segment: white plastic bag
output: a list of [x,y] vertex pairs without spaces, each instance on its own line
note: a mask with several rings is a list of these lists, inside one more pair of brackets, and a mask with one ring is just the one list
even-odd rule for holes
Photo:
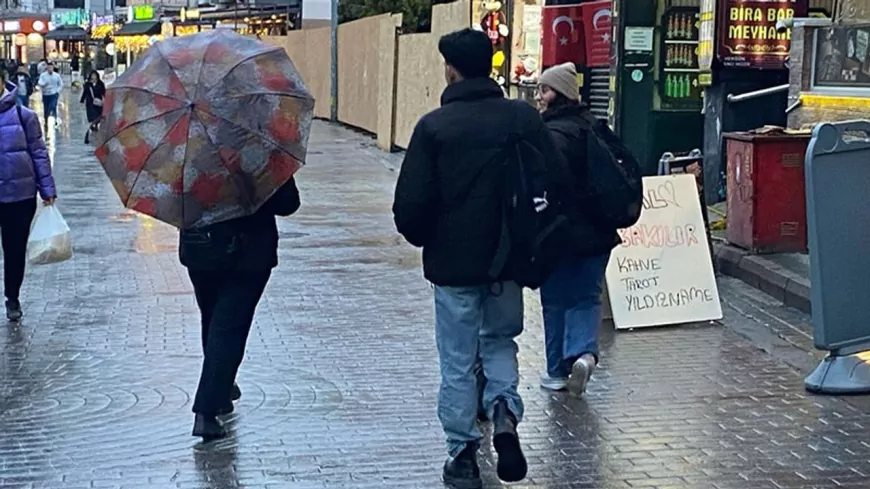
[[37,265],[57,263],[69,260],[72,256],[72,247],[70,235],[70,229],[63,217],[55,205],[41,207],[33,223],[28,241],[28,247],[27,254],[29,263]]

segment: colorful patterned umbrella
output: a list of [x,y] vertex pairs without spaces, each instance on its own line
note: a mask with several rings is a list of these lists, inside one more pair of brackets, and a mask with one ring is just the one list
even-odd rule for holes
[[104,101],[103,118],[95,152],[125,206],[183,229],[203,226],[252,214],[304,164],[314,102],[304,82],[283,50],[225,29],[216,29],[208,32],[160,41],[148,50],[109,87]]

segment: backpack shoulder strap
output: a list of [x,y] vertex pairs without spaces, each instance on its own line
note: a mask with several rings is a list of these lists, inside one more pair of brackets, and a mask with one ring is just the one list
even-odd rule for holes
[[27,129],[25,121],[23,115],[22,109],[20,105],[16,104],[16,110],[19,120],[21,126],[28,144],[29,142],[29,136],[27,133]]

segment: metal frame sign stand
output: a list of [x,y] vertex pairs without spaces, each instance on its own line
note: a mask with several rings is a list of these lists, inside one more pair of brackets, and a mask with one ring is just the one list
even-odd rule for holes
[[870,254],[867,249],[870,239],[870,208],[863,202],[870,187],[870,121],[850,121],[816,125],[805,159],[808,240],[811,269],[811,302],[815,347],[831,352],[805,380],[805,387],[810,392],[826,394],[851,394],[870,393],[870,283]]

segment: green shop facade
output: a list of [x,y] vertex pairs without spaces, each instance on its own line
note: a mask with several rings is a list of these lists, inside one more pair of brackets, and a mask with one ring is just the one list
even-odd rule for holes
[[705,197],[709,203],[725,200],[724,160],[721,139],[724,132],[754,129],[766,125],[786,126],[788,63],[791,31],[777,26],[777,21],[790,17],[806,17],[810,11],[818,15],[830,15],[835,0],[781,0],[613,0],[612,13],[613,44],[611,49],[609,122],[640,161],[645,174],[656,174],[661,156],[668,151],[678,156],[699,148],[704,156]]

